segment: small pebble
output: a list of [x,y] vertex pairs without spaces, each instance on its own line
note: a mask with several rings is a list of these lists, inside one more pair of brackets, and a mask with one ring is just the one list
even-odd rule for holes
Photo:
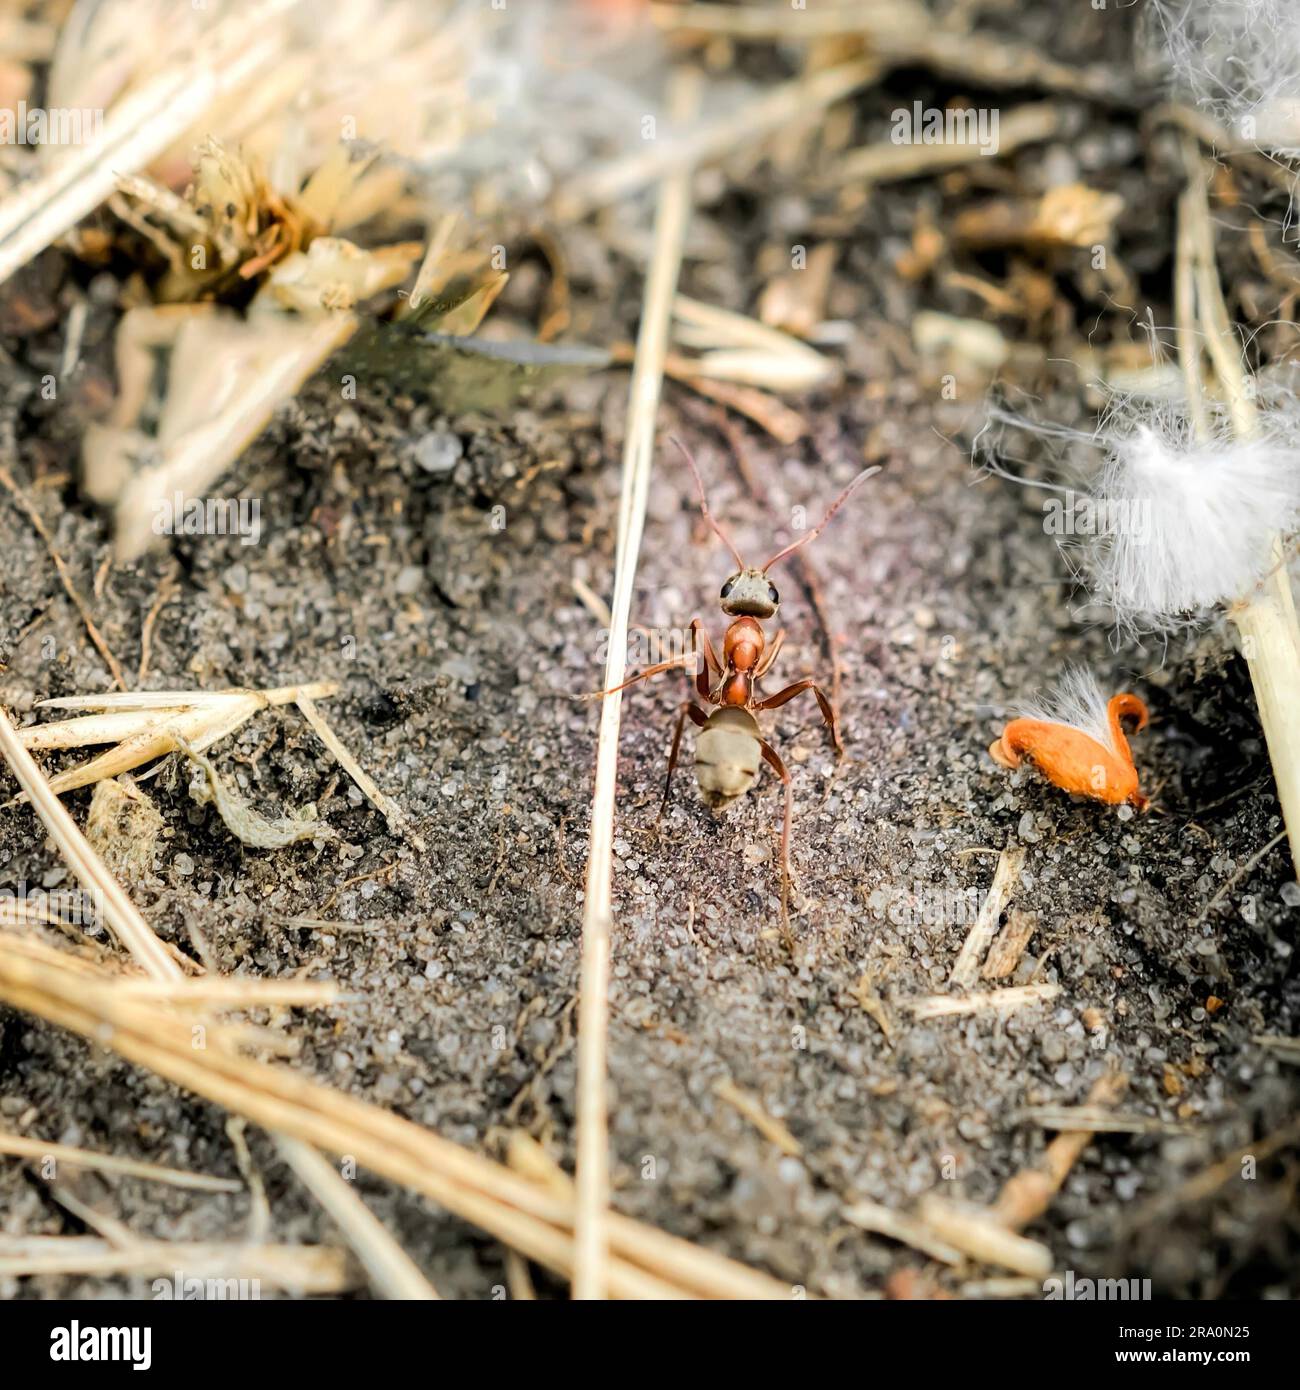
[[777,1171],[781,1181],[790,1185],[794,1185],[802,1181],[805,1175],[805,1171],[803,1165],[798,1159],[791,1156],[787,1156],[779,1161]]
[[425,471],[432,474],[439,474],[451,471],[463,455],[463,446],[459,437],[449,431],[436,431],[424,436],[416,446],[415,457],[417,464]]
[[1066,1229],[1066,1241],[1074,1249],[1085,1249],[1089,1244],[1089,1230],[1086,1222],[1082,1220],[1076,1220],[1069,1223]]

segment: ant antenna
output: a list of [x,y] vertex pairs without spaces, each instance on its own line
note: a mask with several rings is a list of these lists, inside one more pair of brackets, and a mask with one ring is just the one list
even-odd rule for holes
[[880,465],[875,465],[867,468],[860,473],[849,483],[832,504],[821,522],[809,532],[768,560],[762,568],[764,574],[776,563],[816,538],[824,529],[838,510],[856,490],[859,486],[874,474],[880,471]]
[[740,570],[747,568],[733,542],[710,512],[703,483],[694,459],[688,449],[674,436],[669,437],[685,457],[696,482],[701,510],[706,522],[732,553]]

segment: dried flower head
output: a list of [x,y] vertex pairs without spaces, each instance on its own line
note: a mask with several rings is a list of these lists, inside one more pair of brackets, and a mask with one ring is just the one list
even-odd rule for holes
[[1138,776],[1121,722],[1125,717],[1134,719],[1139,730],[1149,721],[1145,704],[1135,695],[1121,692],[1107,701],[1093,673],[1084,667],[1068,668],[1053,695],[1040,704],[1028,706],[1008,724],[988,752],[999,765],[1014,769],[1027,758],[1052,784],[1065,791],[1115,805],[1126,803],[1145,811],[1148,802],[1138,789]]

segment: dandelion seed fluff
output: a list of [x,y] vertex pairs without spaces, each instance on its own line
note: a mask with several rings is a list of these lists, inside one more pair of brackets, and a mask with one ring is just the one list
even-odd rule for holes
[[1294,529],[1300,518],[1300,451],[1295,420],[1281,411],[1262,414],[1259,433],[1249,440],[1234,440],[1224,422],[1209,441],[1197,441],[1185,413],[1167,408],[1132,416],[1118,431],[1104,430],[1108,453],[1098,489],[1103,526],[1089,557],[1097,597],[1113,608],[1121,625],[1134,630],[1168,630],[1205,617],[1214,608],[1249,596],[1276,562],[1270,544],[1273,535]]
[[1018,710],[1020,717],[1065,725],[1085,734],[1104,747],[1116,753],[1108,710],[1108,702],[1092,670],[1084,666],[1073,666],[1066,669],[1056,687],[1049,695]]
[[1282,153],[1300,152],[1300,3],[1296,0],[1163,0],[1153,7],[1157,36],[1177,91],[1213,113],[1240,138]]

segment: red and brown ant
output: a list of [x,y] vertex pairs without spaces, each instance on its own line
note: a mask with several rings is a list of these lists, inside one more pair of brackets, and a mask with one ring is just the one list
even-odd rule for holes
[[[720,660],[699,617],[690,624],[696,690],[704,708],[688,697],[681,705],[674,730],[660,817],[667,805],[685,722],[689,718],[701,731],[696,744],[696,774],[702,799],[715,810],[724,807],[747,791],[757,776],[760,760],[767,762],[784,784],[784,817],[781,846],[781,910],[783,931],[790,940],[789,915],[790,846],[793,815],[792,781],[786,766],[771,744],[762,737],[756,714],[780,707],[809,690],[815,696],[838,758],[844,755],[835,710],[826,693],[810,678],[799,679],[771,696],[761,697],[756,685],[771,669],[784,641],[784,630],[778,630],[769,644],[762,625],[777,615],[781,596],[767,575],[773,566],[815,539],[857,488],[880,469],[875,466],[863,470],[843,489],[818,525],[758,567],[747,566],[730,538],[710,512],[702,480],[692,454],[674,438],[694,476],[704,519],[733,555],[738,569],[722,585],[719,598],[721,609],[730,619]],[[685,663],[680,656],[651,666],[607,691],[596,692],[598,699]],[[696,641],[703,645],[702,665]]]

